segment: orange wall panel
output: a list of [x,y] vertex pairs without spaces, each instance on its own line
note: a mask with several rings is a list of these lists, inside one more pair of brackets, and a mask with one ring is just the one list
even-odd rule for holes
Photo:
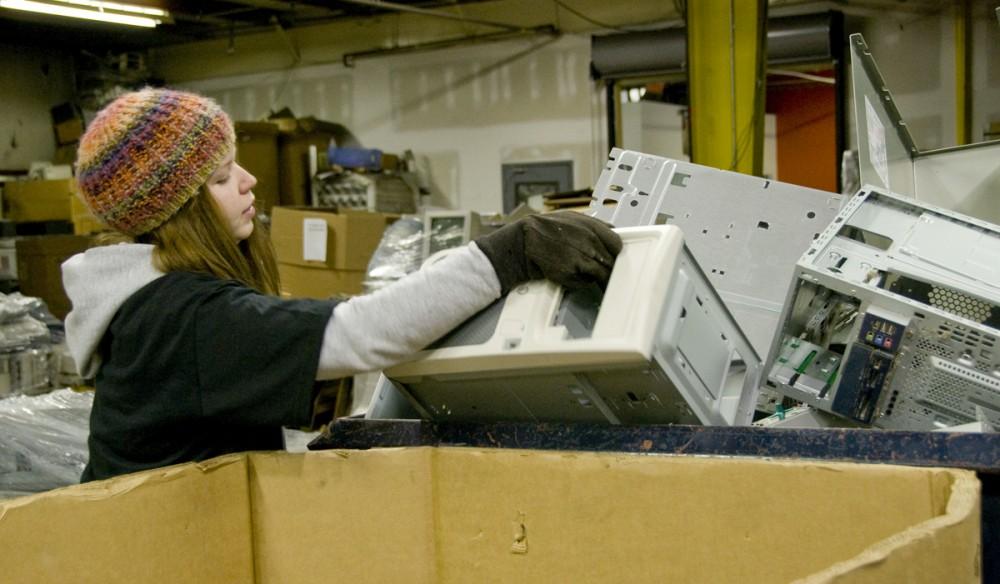
[[836,114],[836,90],[831,86],[798,86],[770,87],[767,96],[767,111],[776,115],[777,155],[777,180],[836,193],[837,189]]

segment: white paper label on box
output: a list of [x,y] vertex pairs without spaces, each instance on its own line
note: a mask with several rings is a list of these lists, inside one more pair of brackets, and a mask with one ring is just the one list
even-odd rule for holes
[[885,129],[869,99],[865,96],[866,117],[868,134],[869,157],[874,168],[878,175],[883,180],[883,186],[888,189],[890,188]]
[[303,260],[307,261],[312,260],[326,262],[327,238],[327,224],[324,219],[316,218],[305,218],[303,221]]

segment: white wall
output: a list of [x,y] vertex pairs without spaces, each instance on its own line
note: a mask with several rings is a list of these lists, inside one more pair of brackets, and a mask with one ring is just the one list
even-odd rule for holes
[[983,133],[991,123],[1000,123],[1000,27],[993,8],[1000,5],[996,1],[976,3],[975,25],[973,31],[973,38],[977,46],[973,51],[972,74],[974,87],[973,99],[972,136],[980,140]]
[[[936,13],[902,12],[885,12],[878,17],[864,18],[861,30],[884,79],[918,148],[924,150],[953,146],[957,144],[955,40],[955,16],[950,3],[942,3],[942,9]],[[969,57],[972,62],[972,129],[970,138],[974,142],[983,140],[983,134],[990,121],[1000,121],[1000,27],[993,12],[994,2],[973,2],[972,48]]]
[[[621,103],[622,148],[628,149],[673,159],[689,161],[691,156],[684,153],[684,133],[682,113],[686,110],[686,106],[650,101]],[[776,117],[772,114],[765,114],[765,133],[763,147],[763,176],[768,177],[775,177],[777,173]]]
[[[589,36],[585,31],[545,45],[542,38],[362,60],[353,68],[343,67],[339,58],[347,52],[416,41],[451,21],[408,21],[408,16],[292,31],[293,42],[301,48],[302,62],[292,65],[286,45],[273,33],[237,39],[235,53],[228,55],[224,40],[154,50],[157,71],[170,81],[217,97],[236,119],[260,119],[273,109],[289,106],[298,116],[312,115],[346,125],[368,146],[396,153],[408,148],[429,161],[435,204],[487,211],[500,209],[500,167],[504,162],[573,159],[577,189],[592,185],[607,149],[604,97],[588,76]],[[862,10],[850,18],[862,30],[918,146],[926,150],[955,144],[954,14],[948,2],[935,12],[915,10]],[[980,140],[988,122],[1000,119],[1000,30],[987,2],[974,2],[973,50],[973,140]],[[534,9],[524,0],[518,10],[496,13],[491,17],[525,17]],[[668,10],[663,3],[644,0],[635,5],[654,15]],[[773,166],[773,147],[765,149],[765,173]],[[476,9],[503,10],[499,3],[482,3]],[[663,148],[652,133],[648,137],[648,148]],[[585,3],[595,10],[604,5],[594,0]],[[626,113],[625,126],[639,119]],[[533,19],[540,22],[549,17],[539,12]],[[247,72],[290,67],[269,73]],[[849,143],[856,143],[852,122]]]
[[72,96],[72,81],[70,60],[65,54],[32,48],[0,44],[0,61],[3,65],[4,80],[0,85],[0,170],[26,170],[32,161],[51,161],[56,147],[50,113],[50,107],[70,100]]
[[312,116],[346,125],[365,146],[399,154],[408,148],[429,164],[435,204],[487,212],[501,210],[501,167],[502,163],[573,159],[575,189],[591,186],[606,152],[603,94],[589,76],[589,37],[568,35],[556,40],[515,41],[358,61],[352,69],[333,63],[279,72],[187,82],[184,87],[215,97],[235,120],[265,119],[269,111],[290,107],[296,116]]

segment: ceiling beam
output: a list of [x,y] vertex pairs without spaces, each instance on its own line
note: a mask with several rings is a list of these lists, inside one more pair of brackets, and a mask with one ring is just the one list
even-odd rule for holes
[[260,9],[270,10],[284,12],[291,12],[305,16],[336,15],[342,15],[343,11],[326,7],[296,2],[290,2],[279,0],[224,0],[227,2]]
[[515,32],[524,32],[530,30],[522,26],[513,25],[491,21],[469,18],[449,12],[422,8],[381,0],[339,0],[347,3],[372,7],[386,10],[402,12],[409,12],[439,18],[457,20],[468,23],[489,26]]

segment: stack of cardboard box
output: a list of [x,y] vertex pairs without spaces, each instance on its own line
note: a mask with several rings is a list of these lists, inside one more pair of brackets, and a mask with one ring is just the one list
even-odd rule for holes
[[279,204],[280,169],[278,151],[278,125],[270,122],[235,122],[235,128],[237,139],[237,151],[236,155],[238,163],[256,177],[258,182],[253,191],[255,196],[255,205],[259,212],[270,214],[273,207]]
[[5,217],[14,222],[18,236],[15,242],[16,254],[16,278],[23,294],[40,298],[45,301],[53,315],[61,319],[69,312],[70,304],[62,287],[60,263],[71,256],[90,247],[91,234],[103,229],[102,225],[76,195],[73,178],[52,180],[32,180],[8,182],[4,188]]
[[319,154],[325,157],[331,142],[338,143],[347,137],[352,144],[354,139],[344,126],[310,117],[296,118],[289,112],[282,112],[271,120],[263,122],[241,121],[235,123],[237,138],[237,158],[240,164],[259,179],[255,191],[258,210],[269,214],[275,205],[300,206],[311,204],[308,153],[310,146],[315,146]]
[[327,298],[333,296],[361,294],[368,263],[379,243],[386,226],[399,216],[361,211],[303,207],[274,207],[272,214],[271,237],[274,245],[282,286],[282,295],[289,297]]
[[16,243],[18,279],[20,284],[20,292],[26,296],[32,296],[44,300],[53,316],[64,320],[72,306],[65,292],[62,282],[61,264],[70,257],[87,249],[91,245],[92,237],[77,235],[47,235],[19,238]]
[[82,113],[76,105],[71,103],[63,103],[50,109],[53,125],[53,129],[57,147],[52,161],[56,164],[72,164],[75,160],[78,141],[84,132],[85,125]]
[[4,204],[6,208],[6,218],[17,223],[56,222],[69,222],[73,226],[66,230],[78,235],[85,235],[102,230],[103,226],[77,196],[73,178],[68,179],[15,181],[6,183],[4,190]]

